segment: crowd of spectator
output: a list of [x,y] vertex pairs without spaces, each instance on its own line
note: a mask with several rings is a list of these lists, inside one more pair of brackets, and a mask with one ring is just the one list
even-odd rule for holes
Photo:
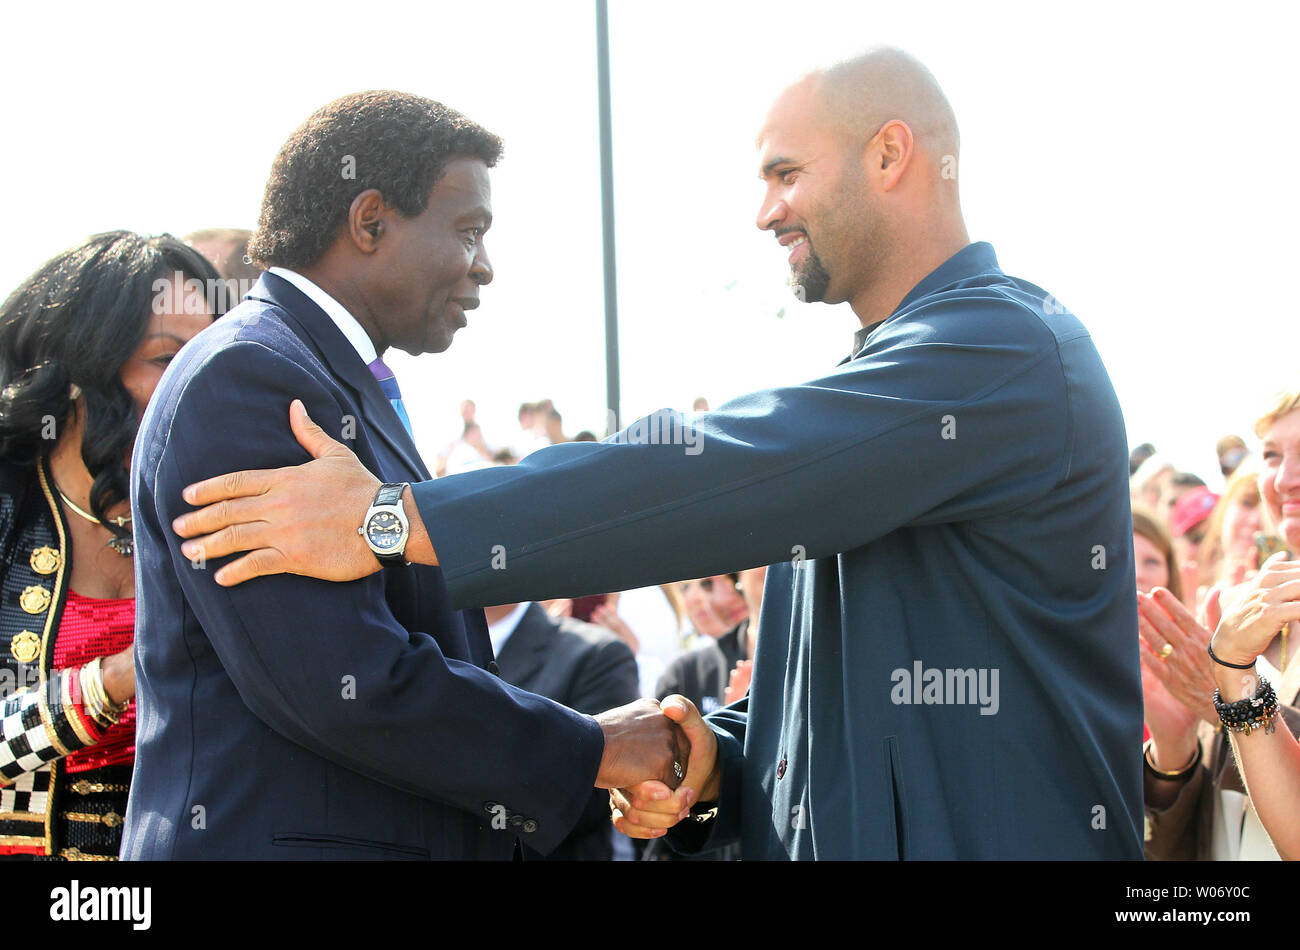
[[[1300,540],[1294,521],[1298,473],[1291,429],[1300,419],[1300,393],[1284,392],[1254,426],[1262,448],[1253,454],[1239,435],[1226,435],[1213,446],[1225,487],[1217,495],[1194,473],[1177,470],[1147,442],[1133,451],[1130,465],[1145,714],[1144,787],[1146,855],[1150,859],[1213,860],[1274,860],[1297,853],[1257,807],[1251,792],[1258,787],[1274,788],[1281,778],[1261,767],[1243,769],[1243,752],[1270,742],[1282,753],[1295,747],[1294,740],[1277,741],[1276,731],[1295,733],[1300,720],[1297,704],[1300,688],[1287,614],[1293,596],[1277,579]],[[1228,655],[1228,646],[1238,644],[1242,627],[1269,627],[1238,664]],[[1236,729],[1231,703],[1250,706],[1249,730]],[[1242,617],[1243,605],[1254,605],[1249,622]]]

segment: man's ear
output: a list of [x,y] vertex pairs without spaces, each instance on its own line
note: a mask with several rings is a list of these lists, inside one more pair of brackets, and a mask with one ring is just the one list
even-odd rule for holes
[[915,143],[911,129],[904,121],[895,119],[885,123],[868,147],[869,162],[868,173],[878,181],[881,191],[888,192],[897,186],[914,155]]
[[372,188],[364,190],[353,199],[349,209],[347,233],[358,250],[366,254],[374,253],[383,239],[384,229],[384,221],[390,209],[385,202],[380,191]]

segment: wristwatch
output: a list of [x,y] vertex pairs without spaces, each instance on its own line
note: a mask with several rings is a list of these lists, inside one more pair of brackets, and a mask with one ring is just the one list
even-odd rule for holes
[[409,534],[409,523],[401,503],[402,494],[410,483],[386,483],[381,486],[358,531],[383,566],[406,564],[404,553]]

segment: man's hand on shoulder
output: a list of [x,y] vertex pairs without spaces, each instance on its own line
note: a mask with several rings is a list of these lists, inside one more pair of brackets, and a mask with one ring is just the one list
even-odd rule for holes
[[[381,483],[348,448],[333,439],[310,419],[300,399],[290,405],[290,425],[300,444],[312,455],[313,461],[280,469],[241,471],[216,477],[185,487],[184,501],[201,509],[176,518],[171,527],[185,539],[181,552],[190,559],[211,559],[241,552],[249,552],[221,568],[214,577],[218,584],[229,587],[259,576],[288,573],[335,581],[352,581],[379,571],[380,563],[357,531]],[[407,547],[407,559],[425,547],[432,551],[417,512]],[[408,516],[416,510],[408,488],[403,498]]]

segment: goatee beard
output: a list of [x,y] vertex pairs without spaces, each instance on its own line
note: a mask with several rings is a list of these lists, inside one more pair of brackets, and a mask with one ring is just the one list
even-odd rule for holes
[[822,302],[831,278],[819,258],[810,246],[806,261],[792,272],[790,280],[796,297],[803,302]]

